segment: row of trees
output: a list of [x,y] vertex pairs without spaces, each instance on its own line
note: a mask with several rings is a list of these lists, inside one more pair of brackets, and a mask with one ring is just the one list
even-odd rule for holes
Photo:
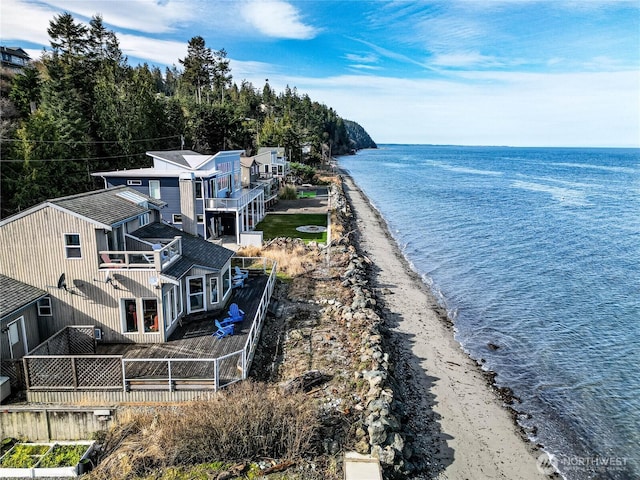
[[[189,40],[187,56],[179,60],[181,71],[175,66],[162,72],[157,66],[130,66],[121,51],[115,33],[105,28],[100,16],[95,16],[86,27],[66,13],[53,18],[49,26],[51,50],[19,74],[3,72],[0,105],[2,110],[1,149],[2,216],[9,215],[49,198],[90,190],[98,186],[89,174],[95,171],[151,166],[145,151],[154,150],[189,148],[202,153],[212,153],[226,149],[244,149],[251,155],[261,146],[284,146],[292,161],[316,164],[326,155],[347,153],[351,149],[376,145],[357,145],[350,140],[344,120],[333,110],[288,87],[281,93],[275,93],[267,82],[260,91],[249,82],[233,83],[226,50],[212,51],[201,36]],[[308,146],[311,153],[303,156],[303,146]]]

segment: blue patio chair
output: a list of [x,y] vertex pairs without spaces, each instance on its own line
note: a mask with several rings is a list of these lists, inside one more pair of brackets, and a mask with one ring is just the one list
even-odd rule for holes
[[218,328],[218,330],[212,334],[218,339],[221,339],[227,336],[230,336],[234,334],[234,327],[233,323],[225,325],[221,324],[216,318],[215,323],[215,324]]
[[235,266],[234,274],[233,278],[236,279],[241,279],[243,280],[248,279],[249,274],[248,270],[241,269],[237,266]]
[[245,312],[240,309],[236,303],[232,303],[229,308],[228,314],[230,319],[232,319],[231,322],[236,323],[234,322],[239,322],[243,320],[245,315]]

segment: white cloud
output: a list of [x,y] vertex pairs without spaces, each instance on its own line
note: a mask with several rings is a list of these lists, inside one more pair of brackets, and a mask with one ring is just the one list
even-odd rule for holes
[[342,117],[360,122],[377,143],[415,143],[530,146],[640,146],[640,93],[638,89],[638,71],[606,73],[545,74],[486,72],[474,72],[449,80],[416,80],[365,75],[352,75],[318,79],[270,75],[270,85],[279,90],[287,84],[296,85],[299,92],[307,93],[313,99],[332,106]]
[[360,70],[380,70],[383,68],[381,67],[372,65],[364,64],[350,64],[349,67],[352,68]]
[[502,66],[505,64],[493,56],[483,55],[477,52],[457,52],[459,53],[442,54],[436,55],[431,61],[432,64],[445,67],[467,67],[476,66],[489,67]]
[[68,12],[75,16],[79,15],[89,19],[97,14],[101,15],[105,23],[115,27],[149,33],[165,33],[175,31],[175,25],[194,19],[196,15],[192,3],[185,0],[160,1],[150,0],[123,1],[105,0],[81,1],[75,0],[46,0],[46,3],[60,10]]
[[276,38],[305,39],[310,39],[316,36],[318,30],[314,27],[304,23],[299,11],[289,3],[279,0],[259,1],[261,0],[251,0],[243,5],[242,10],[242,15],[252,26],[256,28],[265,35]]
[[3,0],[0,3],[0,34],[4,43],[5,39],[10,39],[16,41],[28,41],[36,44],[49,45],[49,37],[47,31],[49,25],[49,21],[59,12],[42,4],[38,4],[17,0]]
[[375,55],[371,54],[367,55],[363,55],[353,54],[348,53],[343,57],[346,59],[353,62],[362,63],[375,63],[378,61],[378,57]]
[[187,52],[187,44],[182,42],[154,39],[135,35],[125,34],[118,34],[121,49],[125,55],[148,61],[167,65],[178,64],[178,59],[186,57]]

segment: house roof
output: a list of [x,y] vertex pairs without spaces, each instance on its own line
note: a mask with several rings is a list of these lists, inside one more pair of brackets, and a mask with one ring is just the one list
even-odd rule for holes
[[50,207],[57,208],[106,228],[147,212],[153,208],[158,209],[166,205],[166,203],[144,195],[128,187],[123,186],[87,192],[70,196],[53,199],[38,205],[6,219],[0,222],[0,226],[32,213],[43,208]]
[[205,155],[189,150],[175,150],[171,151],[149,151],[145,153],[152,157],[160,159],[186,169],[192,170],[196,170],[215,157],[234,156],[238,156],[245,151],[243,150],[237,150],[221,151],[213,155]]
[[155,239],[165,239],[177,236],[182,236],[182,255],[180,259],[171,265],[162,274],[175,279],[183,277],[192,268],[197,266],[206,268],[217,271],[222,269],[234,254],[234,251],[207,241],[201,238],[186,233],[166,224],[156,222],[144,226],[132,233],[133,236],[151,241]]
[[7,276],[0,274],[0,319],[12,313],[33,303],[47,294],[47,292],[33,286],[24,283]]
[[21,47],[1,46],[0,47],[0,51],[4,52],[29,60],[30,58],[29,54],[23,49]]
[[[151,167],[145,168],[97,172],[91,173],[91,175],[95,177],[116,178],[152,178],[178,178],[185,170],[176,169],[166,170],[162,170]],[[196,170],[192,172],[196,178],[208,178],[217,175],[221,171],[213,169],[208,170]]]
[[212,157],[212,155],[203,155],[190,150],[175,150],[171,151],[149,151],[145,153],[152,157],[161,159],[179,166],[190,169],[194,169]]
[[283,147],[260,147],[258,150],[258,155],[265,153],[269,153],[274,152],[279,156],[284,156],[285,154],[285,148]]
[[240,159],[241,166],[246,167],[251,167],[254,163],[255,165],[256,161],[254,157],[247,157],[241,156]]

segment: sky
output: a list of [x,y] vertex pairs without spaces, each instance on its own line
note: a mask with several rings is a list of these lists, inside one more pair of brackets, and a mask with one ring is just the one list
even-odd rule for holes
[[234,83],[246,80],[261,90],[267,80],[272,88],[282,92],[287,85],[334,109],[343,118],[359,122],[377,143],[534,146],[640,147],[640,0],[444,0],[432,1],[286,0],[2,0],[0,7],[0,44],[22,47],[35,59],[50,45],[46,27],[54,16],[67,11],[84,24],[99,13],[108,29],[115,31],[131,66],[143,62],[163,68],[174,65],[186,55],[188,40],[201,35],[209,48],[227,51]]

